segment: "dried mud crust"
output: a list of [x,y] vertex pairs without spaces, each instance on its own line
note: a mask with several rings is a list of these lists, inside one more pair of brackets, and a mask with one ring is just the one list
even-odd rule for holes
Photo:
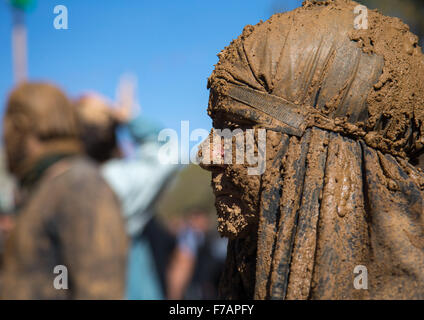
[[[355,1],[341,0],[329,1],[305,1],[302,7],[290,12],[274,15],[267,21],[245,27],[242,34],[219,54],[219,61],[208,82],[211,92],[208,111],[214,122],[214,127],[223,127],[250,120],[253,127],[273,128],[279,123],[260,112],[227,97],[228,84],[237,84],[279,96],[304,107],[310,114],[308,126],[323,129],[327,132],[311,144],[304,138],[290,137],[285,141],[281,135],[273,136],[267,146],[267,170],[261,179],[244,175],[232,176],[234,186],[255,186],[242,193],[251,200],[250,204],[254,209],[253,198],[259,200],[261,192],[283,182],[274,177],[281,175],[286,184],[293,183],[292,197],[288,192],[284,198],[262,201],[255,212],[250,210],[246,219],[242,210],[232,210],[230,215],[225,209],[220,211],[221,233],[232,239],[221,293],[224,298],[253,297],[255,284],[255,264],[257,252],[263,252],[264,270],[275,270],[279,266],[272,266],[272,253],[283,255],[283,245],[278,243],[271,253],[263,248],[271,246],[279,230],[292,228],[298,222],[295,213],[300,206],[297,197],[303,187],[299,185],[303,173],[296,170],[303,166],[309,166],[309,179],[306,183],[318,185],[323,180],[322,190],[310,197],[319,197],[318,203],[323,206],[324,218],[320,223],[321,233],[330,239],[335,217],[352,222],[350,227],[341,226],[343,233],[354,235],[353,255],[349,250],[343,253],[352,258],[356,254],[362,257],[369,255],[368,249],[367,210],[361,189],[364,174],[361,164],[363,150],[376,150],[379,161],[369,163],[369,170],[381,172],[380,181],[372,185],[374,194],[388,194],[399,189],[397,172],[387,159],[393,159],[407,174],[419,191],[423,189],[423,178],[408,162],[412,156],[424,148],[424,59],[417,37],[409,32],[408,26],[396,18],[387,17],[375,10],[368,10],[369,29],[356,31],[353,27]],[[307,285],[319,291],[321,286],[331,284],[314,282],[307,284],[300,274],[312,274],[313,267],[308,260],[302,261],[302,253],[314,260],[313,248],[318,244],[308,242],[295,244],[294,258],[299,267],[291,271],[294,279],[289,285],[289,298],[310,298],[310,292],[302,292],[301,287]],[[261,243],[256,232],[264,222],[258,217],[261,210],[266,210],[276,202],[280,205],[280,225],[276,228],[269,227],[267,238]],[[358,68],[341,81],[331,81],[337,69],[347,72],[355,59],[360,60]],[[299,48],[308,46],[309,42],[313,45],[319,42],[312,58],[306,57],[303,61],[294,57],[304,54]],[[323,164],[316,162],[315,154],[334,163],[335,172],[323,172]],[[279,166],[273,166],[272,162],[284,142],[288,146]],[[257,297],[265,298],[272,288],[264,286],[256,291]],[[363,75],[360,67],[369,62],[371,76]],[[421,246],[420,237],[407,234],[412,243]],[[243,294],[233,287],[232,278],[244,288]],[[396,297],[396,293],[387,290],[381,297]],[[236,242],[250,244],[249,248],[237,248]],[[358,195],[353,204],[347,200],[354,192]],[[340,293],[331,291],[329,298],[342,297]],[[318,268],[314,271],[316,278],[324,279]],[[342,57],[343,48],[355,55]],[[326,33],[332,34],[337,41],[324,38]],[[300,37],[296,46],[289,43],[296,40],[293,33]],[[334,243],[334,249],[343,252],[340,244]],[[384,265],[375,262],[374,266],[384,269]],[[386,280],[382,277],[379,282],[383,287]],[[307,150],[302,160],[303,145]],[[308,249],[304,253],[301,244]],[[351,153],[357,158],[348,158]],[[259,283],[267,279],[256,279]],[[351,212],[359,212],[355,217]],[[331,226],[326,230],[325,223]],[[352,298],[365,298],[359,295]]]
[[[318,114],[315,121],[322,128],[351,136],[359,136],[370,146],[384,152],[407,158],[412,152],[422,148],[423,141],[424,97],[424,62],[421,49],[417,44],[417,37],[408,31],[409,27],[396,18],[386,17],[374,10],[369,10],[369,30],[353,30],[353,24],[348,36],[367,54],[373,53],[384,57],[384,66],[380,77],[370,90],[366,99],[368,119],[365,123],[349,123],[345,117],[335,117],[332,122],[320,121]],[[288,13],[274,15],[268,21],[259,23],[255,26],[246,26],[242,34],[218,55],[220,60],[210,78],[208,85],[212,90],[208,113],[214,120],[214,127],[224,127],[224,122],[218,114],[231,113],[231,108],[244,109],[248,117],[252,112],[251,108],[228,98],[226,94],[227,83],[241,83],[263,91],[272,91],[264,85],[265,72],[260,70],[254,73],[248,57],[255,57],[258,53],[253,48],[249,56],[247,50],[245,42],[256,37],[261,37],[261,33],[265,28],[270,34],[280,31],[273,25],[280,24],[285,26],[291,23],[295,16],[302,16],[295,22],[304,21],[309,16],[314,17],[319,16],[319,20],[314,20],[314,24],[324,21],[329,16],[337,15],[339,11],[352,11],[357,2],[341,1],[305,1],[302,7]],[[255,119],[256,126],[260,127],[266,116],[258,111],[259,117]],[[339,93],[324,104],[327,110],[343,91]],[[266,69],[268,65],[262,64],[262,68]],[[238,212],[234,212],[235,221]],[[321,85],[317,80],[316,86]],[[279,76],[270,72],[272,76]],[[317,24],[316,29],[321,28]],[[321,113],[325,115],[325,110]]]
[[[228,83],[247,85],[255,89],[278,95],[294,102],[300,102],[295,89],[292,96],[287,96],[287,91],[281,92],[278,87],[283,79],[279,79],[279,64],[286,68],[292,67],[276,60],[277,53],[270,54],[274,60],[259,57],[262,52],[258,50],[260,39],[266,34],[268,49],[264,46],[261,50],[273,51],[273,41],[283,42],[287,40],[280,33],[285,32],[289,36],[287,30],[303,31],[309,34],[305,41],[322,37],[323,30],[340,27],[347,29],[343,36],[362,50],[365,54],[362,60],[371,55],[382,57],[384,61],[381,74],[372,85],[366,96],[366,111],[368,115],[366,121],[357,121],[353,123],[348,121],[349,111],[342,114],[330,115],[331,122],[322,117],[332,112],[346,95],[349,83],[343,83],[334,95],[328,96],[320,112],[311,116],[311,125],[363,139],[369,146],[394,155],[399,155],[406,158],[423,147],[424,141],[423,133],[424,107],[424,61],[421,49],[418,45],[418,38],[409,31],[409,27],[397,18],[387,17],[375,10],[368,10],[368,30],[357,30],[353,28],[354,15],[353,10],[358,3],[351,1],[337,1],[305,1],[302,7],[290,12],[274,15],[268,20],[253,26],[249,25],[244,28],[243,33],[218,55],[220,60],[210,78],[208,85],[214,92],[214,100],[208,108],[209,115],[214,118],[218,111],[228,112],[234,102],[226,97]],[[317,91],[326,83],[322,82],[334,57],[330,55],[329,60],[321,70],[317,70],[305,84],[309,85],[307,96]],[[237,109],[246,108],[246,116],[252,115],[252,109],[237,103]],[[266,122],[266,116],[260,113],[256,122]],[[298,72],[300,78],[302,70],[292,65],[293,73]],[[304,108],[312,106],[305,104]]]

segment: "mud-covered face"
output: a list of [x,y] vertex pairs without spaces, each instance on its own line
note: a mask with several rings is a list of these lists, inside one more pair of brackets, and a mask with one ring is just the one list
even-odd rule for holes
[[[269,164],[268,145],[267,141],[269,135],[276,134],[271,131],[266,132],[258,123],[252,120],[241,116],[234,111],[249,107],[230,102],[223,108],[214,108],[217,106],[212,106],[213,127],[222,131],[228,129],[234,133],[237,129],[243,137],[244,145],[244,158],[241,164],[236,158],[238,145],[236,136],[232,136],[232,159],[230,163],[225,164],[224,143],[224,138],[220,139],[222,143],[218,151],[216,145],[213,142],[213,131],[202,145],[209,144],[210,148],[210,159],[213,159],[215,153],[222,158],[222,164],[216,164],[200,163],[201,167],[212,173],[212,186],[216,199],[216,207],[218,215],[218,228],[221,234],[232,239],[239,237],[244,237],[250,233],[255,232],[258,224],[259,209],[261,189],[262,174],[253,174],[248,170],[253,167],[247,158],[248,154],[248,149],[253,148],[253,152],[258,160],[257,168],[259,164],[258,148],[260,143],[258,135],[261,129],[265,135],[265,169]],[[246,138],[249,134],[253,132],[254,141],[253,146],[248,143]],[[199,154],[201,156],[203,146],[200,147]]]
[[[221,165],[201,163],[201,167],[212,172],[212,180],[211,184],[216,198],[215,203],[218,215],[218,228],[222,235],[232,238],[243,236],[256,225],[259,200],[260,182],[260,175],[248,175],[248,166],[244,164],[221,164]],[[213,147],[213,143],[210,143],[211,153],[216,152]],[[215,130],[222,126],[214,125]]]

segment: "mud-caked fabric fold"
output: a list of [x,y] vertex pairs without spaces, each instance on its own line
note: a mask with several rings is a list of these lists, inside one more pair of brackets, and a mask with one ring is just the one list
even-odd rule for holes
[[[250,122],[253,128],[264,128],[279,134],[281,142],[273,148],[273,156],[267,159],[267,169],[261,177],[261,186],[255,231],[229,240],[227,264],[221,283],[221,298],[291,299],[424,299],[424,224],[423,203],[424,173],[413,165],[415,157],[423,152],[424,94],[424,59],[416,38],[399,19],[386,17],[373,10],[368,10],[368,30],[357,30],[353,28],[355,2],[346,0],[318,1],[306,1],[302,7],[290,12],[275,15],[258,25],[245,27],[243,33],[218,55],[220,59],[207,84],[211,91],[208,112],[217,127],[223,127],[226,116]],[[273,97],[265,101],[287,101],[275,108],[288,108],[306,119],[301,131],[295,131],[266,107],[256,106],[263,98],[250,98],[256,91]],[[248,88],[245,94],[234,91],[233,87]],[[358,287],[358,275],[362,279]]]

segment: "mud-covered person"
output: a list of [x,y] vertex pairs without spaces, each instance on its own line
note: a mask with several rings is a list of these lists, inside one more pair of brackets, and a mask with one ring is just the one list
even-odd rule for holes
[[16,224],[6,244],[2,280],[1,297],[5,299],[122,299],[124,294],[127,247],[127,239],[118,201],[115,195],[103,179],[95,165],[82,155],[76,114],[68,99],[62,91],[51,84],[35,82],[21,84],[11,92],[8,101],[3,126],[8,169],[17,178],[20,195],[17,205]]
[[[226,153],[215,149],[218,144],[211,145],[211,155],[220,154],[224,161],[203,164],[212,174],[220,232],[230,239],[225,271],[221,283],[221,297],[231,299],[249,298],[262,299],[424,299],[424,173],[414,166],[416,156],[424,152],[424,58],[418,40],[399,19],[386,17],[375,10],[368,10],[368,28],[354,28],[358,3],[347,0],[305,1],[301,8],[274,16],[254,26],[246,26],[242,34],[219,54],[219,61],[209,80],[210,96],[208,112],[216,129],[240,129],[247,137],[248,129],[266,129],[266,171],[262,174],[249,174],[250,162],[225,162]],[[209,152],[202,148],[200,155],[203,159]],[[261,147],[255,135],[254,149]],[[201,148],[211,143],[208,139]]]
[[[174,237],[169,233],[156,216],[155,205],[165,187],[170,181],[180,166],[170,163],[162,163],[158,157],[159,152],[164,143],[157,139],[161,126],[154,121],[137,112],[134,96],[134,84],[123,78],[119,88],[119,100],[114,103],[95,93],[86,94],[75,102],[75,106],[81,126],[81,138],[86,154],[98,164],[105,179],[117,195],[121,203],[122,213],[125,219],[127,232],[130,239],[128,259],[126,298],[132,300],[159,300],[167,297],[165,276],[171,253],[175,244]],[[132,157],[123,157],[117,137],[117,129],[126,131],[133,153]],[[172,160],[173,153],[167,156]]]

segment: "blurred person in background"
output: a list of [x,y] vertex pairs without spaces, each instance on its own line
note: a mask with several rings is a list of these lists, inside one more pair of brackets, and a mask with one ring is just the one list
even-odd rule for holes
[[[81,137],[87,154],[98,162],[104,176],[121,201],[122,211],[127,223],[127,232],[131,239],[128,264],[126,298],[133,300],[158,300],[167,298],[165,277],[170,255],[176,242],[172,236],[155,217],[155,204],[164,189],[179,168],[178,165],[161,163],[158,158],[158,152],[164,143],[158,141],[158,134],[161,129],[159,125],[141,115],[135,115],[134,106],[134,82],[124,78],[119,88],[119,101],[115,104],[95,93],[87,94],[74,103],[83,129]],[[117,133],[118,128],[127,132],[131,139],[135,148],[134,156],[130,158],[123,158],[118,144]]]
[[224,266],[226,255],[226,247],[227,243],[226,239],[220,237],[207,209],[200,207],[194,207],[186,211],[186,215],[181,222],[181,226],[177,236],[177,245],[171,261],[167,276],[169,290],[169,298],[175,300],[185,299],[192,300],[217,299],[218,295],[218,286],[220,277]]
[[[76,114],[69,100],[61,90],[50,84],[36,82],[21,84],[10,93],[4,118],[4,138],[8,169],[17,180],[19,193],[15,225],[5,246],[3,278],[0,296],[5,299],[119,299],[124,297],[124,292],[127,250],[127,240],[118,200],[93,163],[82,155]],[[57,266],[63,266],[59,286],[54,281],[59,276],[55,270]]]

